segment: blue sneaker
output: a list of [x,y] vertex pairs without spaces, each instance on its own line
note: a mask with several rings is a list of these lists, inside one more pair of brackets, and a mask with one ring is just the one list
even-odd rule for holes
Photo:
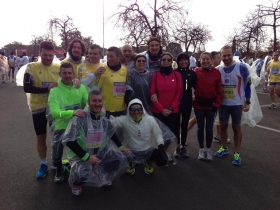
[[224,149],[226,148],[221,147],[218,151],[214,153],[214,156],[219,157],[221,157],[228,154],[228,148]]
[[39,169],[36,175],[37,178],[40,179],[45,177],[47,172],[48,172],[48,166],[44,164],[41,164]]
[[238,153],[234,153],[233,158],[232,164],[235,165],[241,165],[241,159],[239,154]]

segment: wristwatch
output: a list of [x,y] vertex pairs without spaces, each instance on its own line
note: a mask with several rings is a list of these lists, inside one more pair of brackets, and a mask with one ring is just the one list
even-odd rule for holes
[[245,104],[251,104],[251,102],[249,101],[245,101]]

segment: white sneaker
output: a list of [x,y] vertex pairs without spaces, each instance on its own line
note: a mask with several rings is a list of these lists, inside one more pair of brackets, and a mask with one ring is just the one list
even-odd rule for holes
[[213,160],[212,153],[210,150],[210,149],[207,148],[206,151],[206,160],[211,161]]
[[199,150],[199,154],[198,159],[203,160],[205,159],[205,153],[204,148],[200,148]]
[[171,155],[167,153],[166,154],[168,158],[169,163],[170,162],[173,161]]
[[72,194],[76,196],[78,196],[82,194],[82,188],[80,187],[76,187],[74,186],[70,189],[72,190]]

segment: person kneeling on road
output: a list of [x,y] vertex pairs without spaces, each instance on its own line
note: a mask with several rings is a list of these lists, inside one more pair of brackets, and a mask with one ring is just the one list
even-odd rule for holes
[[126,142],[122,142],[130,151],[132,153],[130,157],[133,158],[129,160],[129,169],[127,169],[127,173],[131,175],[135,174],[135,164],[144,164],[144,170],[146,174],[152,174],[153,172],[152,162],[155,161],[158,166],[166,165],[168,157],[165,153],[164,140],[162,132],[155,118],[149,115],[145,110],[142,103],[139,99],[132,99],[129,103],[126,116],[115,117],[111,116],[110,120],[113,126],[116,127],[119,139],[122,139]]
[[[101,111],[103,104],[103,97],[99,90],[94,90],[89,93],[88,102],[89,107],[85,109],[85,118],[73,117],[66,130],[63,139],[62,143],[71,149],[67,152],[70,160],[71,168],[69,178],[69,182],[73,195],[80,195],[82,192],[82,185],[88,185],[96,187],[106,186],[110,186],[115,178],[127,169],[129,165],[123,153],[130,154],[130,151],[122,146],[118,140],[113,127],[110,122]],[[114,141],[113,143],[110,139]]]

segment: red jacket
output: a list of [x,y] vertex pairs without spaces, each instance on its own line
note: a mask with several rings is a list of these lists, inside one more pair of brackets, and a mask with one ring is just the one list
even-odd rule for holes
[[213,67],[208,71],[204,70],[200,67],[195,69],[196,74],[197,78],[195,91],[194,93],[195,95],[193,107],[196,109],[207,109],[211,110],[212,108],[213,107],[209,107],[201,106],[197,105],[197,98],[210,99],[215,97],[213,105],[218,108],[219,108],[222,102],[222,92],[221,75],[219,71],[219,70],[214,67]]
[[152,112],[157,113],[162,113],[163,109],[167,109],[170,107],[174,108],[173,109],[172,113],[178,113],[179,111],[179,106],[181,97],[182,87],[182,78],[180,73],[173,71],[170,75],[166,76],[163,75],[159,72],[156,73],[152,75],[152,79],[151,84],[150,93],[152,96],[155,92],[157,95],[158,101],[153,103],[152,106]]

